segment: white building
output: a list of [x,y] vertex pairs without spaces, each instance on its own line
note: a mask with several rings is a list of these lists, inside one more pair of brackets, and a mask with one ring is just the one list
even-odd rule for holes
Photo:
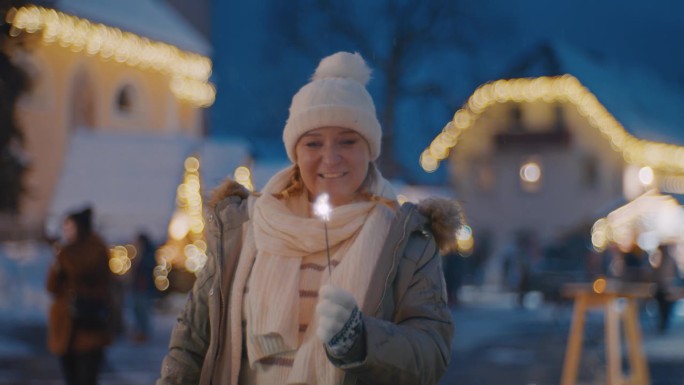
[[546,245],[574,231],[586,231],[612,204],[628,201],[652,187],[668,193],[681,193],[684,185],[684,131],[680,128],[684,118],[684,93],[647,72],[599,62],[559,43],[544,46],[526,58],[504,78],[480,86],[421,156],[421,165],[428,172],[439,167],[440,162],[447,160],[451,182],[475,235],[487,232],[492,235],[494,255],[499,255],[517,232],[523,230],[532,232]]
[[10,14],[13,34],[22,37],[26,47],[14,46],[14,60],[28,72],[33,88],[20,102],[17,113],[30,159],[30,170],[26,179],[27,193],[22,203],[19,226],[30,231],[39,232],[45,221],[61,175],[71,140],[75,132],[112,133],[135,133],[156,136],[174,136],[192,139],[202,137],[204,130],[203,109],[214,101],[214,88],[208,81],[212,68],[209,43],[199,34],[173,9],[164,2],[149,0],[62,0],[54,2],[54,9],[31,6],[25,6]]

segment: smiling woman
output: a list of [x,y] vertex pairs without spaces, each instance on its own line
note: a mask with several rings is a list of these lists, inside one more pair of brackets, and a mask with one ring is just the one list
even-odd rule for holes
[[312,130],[304,134],[297,144],[295,150],[302,179],[309,192],[310,196],[318,196],[326,191],[330,196],[333,206],[339,206],[353,201],[368,173],[370,158],[369,148],[365,139],[354,130],[337,127],[325,127]]
[[[364,86],[371,75],[361,55],[341,52],[323,59],[310,82],[295,93],[282,137],[292,165],[273,176],[259,194],[251,194],[231,180],[217,190],[208,205],[212,213],[207,225],[208,264],[198,276],[188,303],[173,334],[158,384],[204,383],[241,384],[277,383],[282,384],[436,384],[448,366],[453,327],[447,301],[439,251],[452,245],[461,217],[455,202],[435,200],[417,205],[398,203],[392,187],[373,164],[380,154],[381,131],[372,99]],[[313,202],[319,197],[329,197],[332,207],[323,221],[315,216]]]

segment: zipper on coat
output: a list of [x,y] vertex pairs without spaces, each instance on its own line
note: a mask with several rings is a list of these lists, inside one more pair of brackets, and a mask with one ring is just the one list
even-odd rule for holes
[[[375,316],[378,312],[382,305],[387,291],[389,287],[389,281],[393,271],[395,270],[397,263],[398,248],[406,237],[407,231],[407,222],[411,216],[409,212],[405,217],[402,223],[401,227],[403,230],[402,235],[397,243],[393,252],[393,257],[391,266],[389,271],[386,277],[382,295],[377,307],[373,315]],[[358,377],[354,376],[351,377],[347,374],[342,382],[346,385],[354,385],[358,383]]]
[[[405,217],[402,224],[402,228],[403,230],[402,235],[397,243],[393,252],[393,257],[391,267],[386,277],[382,295],[377,307],[375,310],[374,315],[377,314],[383,303],[387,291],[389,287],[389,281],[393,271],[395,270],[397,263],[397,257],[399,246],[403,241],[406,237],[407,231],[407,223],[410,217],[411,217],[411,210]],[[413,210],[414,208],[410,209]]]

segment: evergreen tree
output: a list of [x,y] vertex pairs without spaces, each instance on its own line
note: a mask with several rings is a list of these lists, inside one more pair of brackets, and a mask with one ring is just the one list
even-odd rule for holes
[[15,108],[20,95],[29,88],[29,82],[27,74],[11,60],[11,50],[20,42],[17,37],[10,37],[11,26],[6,21],[7,13],[11,11],[13,7],[21,7],[26,1],[4,0],[0,3],[0,187],[0,214],[16,215],[19,211],[21,195],[24,190],[23,177],[28,167],[23,147],[23,136],[15,115]]

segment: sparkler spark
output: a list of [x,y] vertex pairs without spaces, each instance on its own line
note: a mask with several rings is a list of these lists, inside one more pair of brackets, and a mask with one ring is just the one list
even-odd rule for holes
[[314,214],[320,219],[325,222],[329,221],[330,218],[331,208],[329,200],[329,193],[321,193],[316,199],[313,206]]
[[313,208],[314,213],[318,218],[322,220],[324,225],[326,246],[328,269],[330,277],[331,275],[331,263],[329,245],[327,227],[327,222],[330,218],[331,208],[329,201],[329,195],[326,193],[321,193],[316,199],[314,203]]

